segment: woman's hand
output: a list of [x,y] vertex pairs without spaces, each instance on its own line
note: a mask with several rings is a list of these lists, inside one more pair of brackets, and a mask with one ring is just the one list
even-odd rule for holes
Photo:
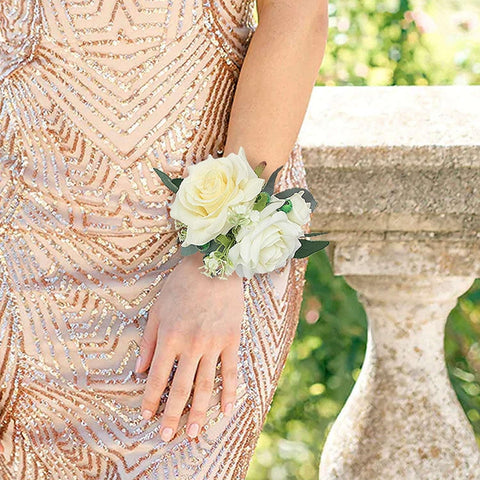
[[242,278],[234,273],[226,279],[210,278],[200,272],[203,255],[199,252],[183,259],[169,275],[156,301],[151,307],[140,347],[140,355],[136,367],[136,372],[143,372],[150,366],[142,407],[142,417],[148,419],[156,412],[176,357],[178,362],[162,419],[161,437],[165,442],[172,438],[177,429],[180,417],[194,384],[194,394],[187,424],[187,434],[192,438],[196,436],[205,422],[206,413],[213,389],[218,357],[221,356],[221,372],[223,385],[221,398],[222,410],[226,415],[230,415],[235,401],[237,382],[238,353],[244,308]]

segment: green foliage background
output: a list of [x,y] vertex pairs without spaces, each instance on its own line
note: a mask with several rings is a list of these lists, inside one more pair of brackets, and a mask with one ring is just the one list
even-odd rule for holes
[[[298,330],[249,470],[247,480],[317,480],[321,450],[328,431],[347,398],[360,371],[366,344],[366,316],[354,290],[349,287],[342,277],[333,275],[325,252],[321,251],[310,257],[307,272],[307,279]],[[473,0],[408,1],[404,0],[329,0],[329,34],[326,52],[316,85],[425,85],[480,84],[480,2]],[[451,380],[458,397],[480,441],[480,278],[460,299],[448,319],[445,340],[446,359]]]

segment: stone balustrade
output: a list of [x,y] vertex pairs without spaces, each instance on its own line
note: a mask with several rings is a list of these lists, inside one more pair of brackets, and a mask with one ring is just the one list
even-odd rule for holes
[[480,275],[480,86],[438,86],[350,87],[315,87],[299,137],[302,148],[309,188],[318,202],[312,221],[312,231],[328,232],[317,238],[331,241],[327,251],[334,273],[342,276],[354,288],[366,311],[369,322],[366,358],[355,387],[328,435],[320,463],[320,480],[480,479],[480,454],[470,425],[449,382],[444,357],[444,323],[458,299]]

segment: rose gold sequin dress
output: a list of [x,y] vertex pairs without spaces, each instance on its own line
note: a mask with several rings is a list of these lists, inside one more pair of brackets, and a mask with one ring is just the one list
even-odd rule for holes
[[[161,441],[158,432],[169,389],[165,391],[157,415],[145,422],[139,412],[148,374],[134,375],[134,366],[148,311],[162,289],[163,281],[180,261],[179,243],[168,208],[173,196],[152,169],[157,166],[173,177],[183,175],[185,167],[220,152],[226,139],[227,121],[239,71],[254,29],[253,0],[0,0],[0,438],[6,450],[0,457],[1,480],[113,480],[178,479],[211,480],[244,479],[296,330],[307,259],[291,259],[285,268],[244,281],[245,307],[239,356],[237,400],[230,420],[220,413],[221,376],[219,363],[206,423],[198,438],[192,440],[184,433],[191,398],[186,406],[176,436],[169,442]],[[307,187],[299,144],[295,144],[288,161],[277,178],[276,191],[295,186]]]

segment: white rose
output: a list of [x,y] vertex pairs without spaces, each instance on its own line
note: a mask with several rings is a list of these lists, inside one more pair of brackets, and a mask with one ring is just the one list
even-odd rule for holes
[[301,245],[298,237],[302,236],[303,230],[299,225],[289,220],[285,212],[276,210],[285,202],[282,200],[271,198],[274,200],[261,211],[252,210],[251,223],[240,228],[236,237],[237,242],[229,251],[228,256],[232,261],[239,276],[250,278],[256,273],[263,273],[270,272],[285,265],[288,259],[293,257],[296,251]]
[[232,153],[225,157],[214,158],[211,154],[204,161],[188,166],[188,175],[181,183],[171,207],[171,217],[187,225],[187,232],[182,246],[186,247],[191,244],[202,245],[213,239],[220,234],[226,234],[235,224],[230,221],[236,217],[230,217],[230,207],[237,208],[241,205],[252,207],[265,182],[263,178],[258,177],[248,162],[243,147],[240,147],[238,154]]
[[311,213],[310,205],[309,201],[308,203],[303,199],[303,195],[304,191],[299,192],[296,192],[285,200],[289,199],[292,203],[292,209],[286,214],[289,220],[301,226],[305,225],[309,221]]

